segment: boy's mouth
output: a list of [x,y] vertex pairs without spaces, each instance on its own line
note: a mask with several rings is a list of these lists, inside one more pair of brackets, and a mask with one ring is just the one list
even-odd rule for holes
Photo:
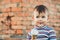
[[45,22],[36,22],[39,24],[43,24]]
[[44,26],[44,22],[37,22],[37,24],[36,25],[40,27],[40,26]]

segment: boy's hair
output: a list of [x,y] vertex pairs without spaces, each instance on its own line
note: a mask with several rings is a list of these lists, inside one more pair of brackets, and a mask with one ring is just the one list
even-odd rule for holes
[[46,6],[42,5],[39,5],[34,8],[38,11],[39,14],[43,12],[45,13],[46,10],[48,10]]

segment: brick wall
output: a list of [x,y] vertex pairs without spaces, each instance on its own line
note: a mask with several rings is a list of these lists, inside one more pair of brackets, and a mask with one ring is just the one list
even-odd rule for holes
[[[48,8],[50,13],[48,14],[50,15],[49,18],[49,26],[53,26],[55,29],[56,30],[60,30],[59,26],[60,28],[60,23],[59,19],[60,21],[59,17],[60,19],[60,14],[57,13],[57,11],[56,4],[52,4],[54,3],[50,0],[4,0],[0,1],[0,21],[2,21],[6,22],[3,24],[0,22],[1,26],[0,24],[0,30],[4,29],[3,30],[3,32],[2,30],[0,34],[3,34],[1,33],[6,34],[23,34],[23,33],[22,29],[26,29],[27,31],[27,32],[31,29],[33,28],[32,21],[33,20],[32,17],[33,11],[35,6],[37,5],[41,5],[42,4],[46,6],[48,7],[46,8]],[[13,16],[11,19],[11,24],[12,26],[11,25],[12,30],[10,30],[10,27],[8,25],[9,23],[6,19],[9,14],[9,16]]]

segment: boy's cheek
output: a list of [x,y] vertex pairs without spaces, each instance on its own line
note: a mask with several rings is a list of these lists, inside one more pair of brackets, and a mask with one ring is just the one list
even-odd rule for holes
[[[40,25],[40,22],[39,24],[37,20],[33,20],[32,23],[32,25]],[[43,21],[44,26],[48,21]]]
[[32,25],[36,25],[36,21],[32,21]]
[[45,20],[40,20],[36,19],[33,21],[37,22],[41,22],[39,21],[44,22],[48,22],[48,20],[44,19]]

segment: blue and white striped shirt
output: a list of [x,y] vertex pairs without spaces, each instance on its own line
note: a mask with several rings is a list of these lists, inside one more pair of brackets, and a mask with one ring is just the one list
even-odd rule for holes
[[31,40],[31,36],[33,35],[37,35],[36,38],[36,40],[58,40],[56,38],[56,34],[53,28],[51,27],[46,26],[42,27],[36,27],[34,28],[28,33],[27,40]]

